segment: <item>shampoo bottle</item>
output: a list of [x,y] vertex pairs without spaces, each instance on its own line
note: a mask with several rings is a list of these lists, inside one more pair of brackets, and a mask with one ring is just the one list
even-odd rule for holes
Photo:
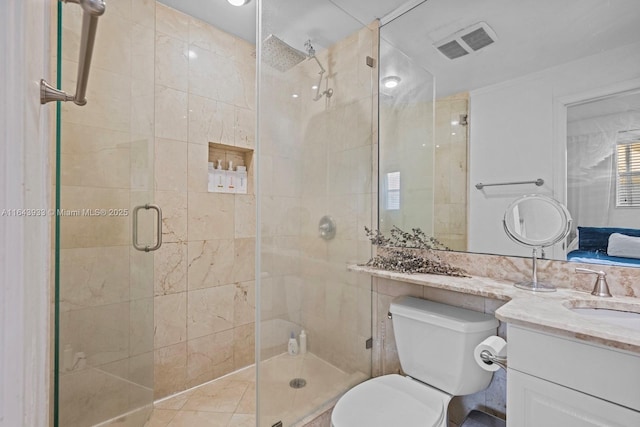
[[304,355],[307,351],[307,336],[305,330],[302,330],[299,335],[299,353]]
[[297,340],[296,340],[294,332],[291,332],[290,338],[288,344],[288,354],[291,355],[297,355],[299,350]]

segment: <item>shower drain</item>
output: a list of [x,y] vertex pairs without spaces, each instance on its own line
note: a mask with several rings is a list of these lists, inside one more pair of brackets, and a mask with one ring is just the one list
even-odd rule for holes
[[306,384],[306,380],[302,378],[293,378],[289,383],[290,387],[297,389],[303,388]]

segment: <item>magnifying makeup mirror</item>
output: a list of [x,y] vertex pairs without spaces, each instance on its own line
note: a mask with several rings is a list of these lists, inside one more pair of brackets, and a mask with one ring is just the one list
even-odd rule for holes
[[505,212],[503,223],[506,234],[517,243],[532,248],[532,258],[533,262],[532,279],[528,281],[516,283],[515,286],[522,289],[541,292],[553,292],[557,288],[551,284],[537,281],[537,250],[553,245],[564,239],[569,232],[572,220],[570,215],[565,206],[556,200],[543,195],[536,194],[522,196],[509,205]]

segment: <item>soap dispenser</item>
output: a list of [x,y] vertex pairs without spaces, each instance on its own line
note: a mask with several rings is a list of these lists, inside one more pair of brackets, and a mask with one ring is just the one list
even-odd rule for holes
[[218,158],[216,167],[213,173],[213,192],[224,192],[226,185],[226,177],[225,172],[222,168],[222,161]]
[[236,191],[236,173],[233,169],[233,162],[229,160],[229,167],[227,172],[226,173],[227,181],[226,192],[231,193],[235,193]]
[[293,356],[298,354],[299,351],[298,344],[297,340],[296,340],[294,332],[291,332],[290,337],[288,344],[288,354]]

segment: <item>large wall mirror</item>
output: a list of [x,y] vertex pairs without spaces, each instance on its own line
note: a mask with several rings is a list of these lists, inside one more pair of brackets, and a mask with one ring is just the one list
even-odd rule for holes
[[520,0],[428,0],[388,22],[382,22],[380,61],[380,102],[379,229],[384,232],[395,226],[405,229],[419,227],[453,250],[527,257],[530,251],[508,239],[503,230],[502,219],[506,208],[523,194],[543,194],[566,205],[574,221],[567,238],[544,251],[546,258],[567,260],[573,251],[586,250],[580,261],[640,266],[640,258],[607,259],[607,238],[614,232],[635,237],[640,236],[640,34],[640,3],[636,0]]

